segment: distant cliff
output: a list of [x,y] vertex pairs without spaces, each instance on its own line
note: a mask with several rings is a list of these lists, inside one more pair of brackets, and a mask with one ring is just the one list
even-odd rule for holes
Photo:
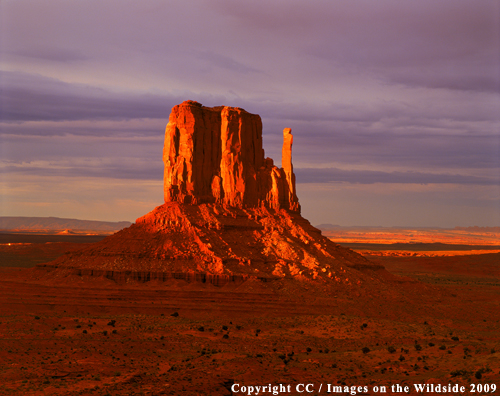
[[116,222],[108,222],[88,220],[83,220],[52,217],[12,217],[0,216],[0,231],[7,232],[43,232],[56,233],[61,232],[70,233],[73,231],[79,232],[112,233],[130,226],[132,223],[126,221]]

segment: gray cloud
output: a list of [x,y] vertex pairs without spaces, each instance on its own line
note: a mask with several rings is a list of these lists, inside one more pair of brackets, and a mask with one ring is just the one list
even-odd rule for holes
[[2,107],[0,115],[3,121],[29,121],[50,120],[54,121],[92,119],[98,120],[109,119],[158,118],[163,118],[172,106],[183,100],[173,97],[169,98],[147,93],[141,94],[114,93],[95,87],[87,86],[80,84],[71,84],[37,75],[15,72],[1,71],[0,75],[1,87],[0,91]]
[[78,51],[72,49],[52,48],[48,47],[46,48],[29,48],[21,50],[14,50],[6,51],[6,54],[9,55],[19,56],[28,58],[52,61],[57,62],[64,62],[62,63],[71,62],[89,60],[89,57]]
[[258,2],[236,3],[229,0],[216,0],[219,13],[235,19],[249,29],[264,30],[275,39],[279,37],[295,44],[296,50],[304,55],[320,59],[331,64],[332,68],[348,67],[362,74],[370,73],[386,81],[415,86],[461,90],[473,90],[498,93],[500,77],[498,71],[500,40],[499,3],[494,1],[475,2],[465,1],[420,1],[416,3],[392,1],[368,1],[358,0],[355,5],[350,1],[337,1],[330,7],[322,2],[305,3],[298,1],[279,1],[263,4]]
[[489,185],[497,185],[499,181],[500,177],[494,178],[479,177],[454,174],[440,174],[416,172],[387,172],[363,170],[345,170],[334,168],[296,168],[294,171],[296,175],[298,183],[333,183],[344,182],[358,184],[390,183],[405,184],[466,184]]
[[33,176],[45,176],[72,177],[78,178],[88,177],[135,180],[162,180],[163,176],[163,170],[161,166],[161,161],[152,161],[148,163],[140,162],[135,162],[134,166],[130,166],[130,162],[123,159],[120,161],[115,161],[111,164],[101,164],[97,166],[91,164],[87,166],[78,166],[65,164],[66,166],[57,163],[44,165],[27,163],[23,164],[7,164],[1,167],[2,172],[13,174],[23,174]]
[[203,51],[198,54],[198,58],[206,61],[213,65],[223,69],[234,71],[238,73],[244,74],[253,73],[260,73],[261,71],[238,62],[231,58],[227,56],[209,51]]

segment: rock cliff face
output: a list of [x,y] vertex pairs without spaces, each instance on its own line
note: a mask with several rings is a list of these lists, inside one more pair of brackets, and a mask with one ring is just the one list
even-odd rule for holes
[[284,129],[283,168],[276,168],[271,158],[265,158],[262,142],[262,124],[260,116],[251,114],[240,108],[228,107],[205,107],[195,101],[186,101],[173,108],[166,129],[163,156],[164,166],[164,194],[165,202],[176,202],[184,204],[218,203],[240,208],[248,208],[263,207],[275,209],[286,209],[300,212],[300,206],[295,191],[295,179],[291,161],[292,137],[290,128]]
[[69,253],[53,262],[39,266],[61,275],[68,272],[80,275],[104,276],[118,281],[179,279],[207,282],[219,285],[229,282],[242,282],[249,278],[264,280],[295,279],[302,280],[321,280],[333,286],[361,287],[367,282],[381,281],[389,275],[382,266],[373,264],[360,255],[329,240],[300,215],[300,207],[296,194],[291,154],[293,139],[290,128],[285,129],[281,168],[274,167],[272,159],[264,157],[262,145],[262,126],[260,117],[239,108],[225,107],[206,108],[196,102],[188,101],[173,108],[166,130],[163,158],[165,164],[164,183],[165,203],[139,219],[131,226],[81,251]]

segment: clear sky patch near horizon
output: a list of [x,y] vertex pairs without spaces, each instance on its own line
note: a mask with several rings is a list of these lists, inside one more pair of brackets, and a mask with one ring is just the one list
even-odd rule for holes
[[280,164],[283,127],[291,127],[294,135],[293,161],[302,213],[312,224],[329,223],[338,225],[447,227],[500,225],[500,4],[497,0],[469,1],[456,0],[405,2],[394,0],[313,0],[239,1],[229,0],[149,1],[105,0],[68,1],[6,0],[0,1],[0,183],[2,216],[49,216],[112,221],[133,221],[163,203],[162,158],[164,131],[171,108],[185,100],[195,100],[206,106],[237,106],[262,116],[265,154]]

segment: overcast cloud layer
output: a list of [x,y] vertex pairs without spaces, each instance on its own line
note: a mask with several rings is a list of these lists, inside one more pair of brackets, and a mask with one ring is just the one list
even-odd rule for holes
[[109,220],[132,220],[161,203],[163,133],[171,107],[187,99],[196,100],[207,106],[224,105],[242,107],[263,117],[265,154],[280,162],[283,127],[291,127],[295,136],[293,156],[303,214],[315,224],[328,222],[341,225],[500,226],[500,5],[496,0],[470,1],[453,0],[408,2],[379,0],[238,2],[231,0],[158,1],[88,0],[84,2],[19,0],[0,1],[0,113],[2,216],[53,216]]

